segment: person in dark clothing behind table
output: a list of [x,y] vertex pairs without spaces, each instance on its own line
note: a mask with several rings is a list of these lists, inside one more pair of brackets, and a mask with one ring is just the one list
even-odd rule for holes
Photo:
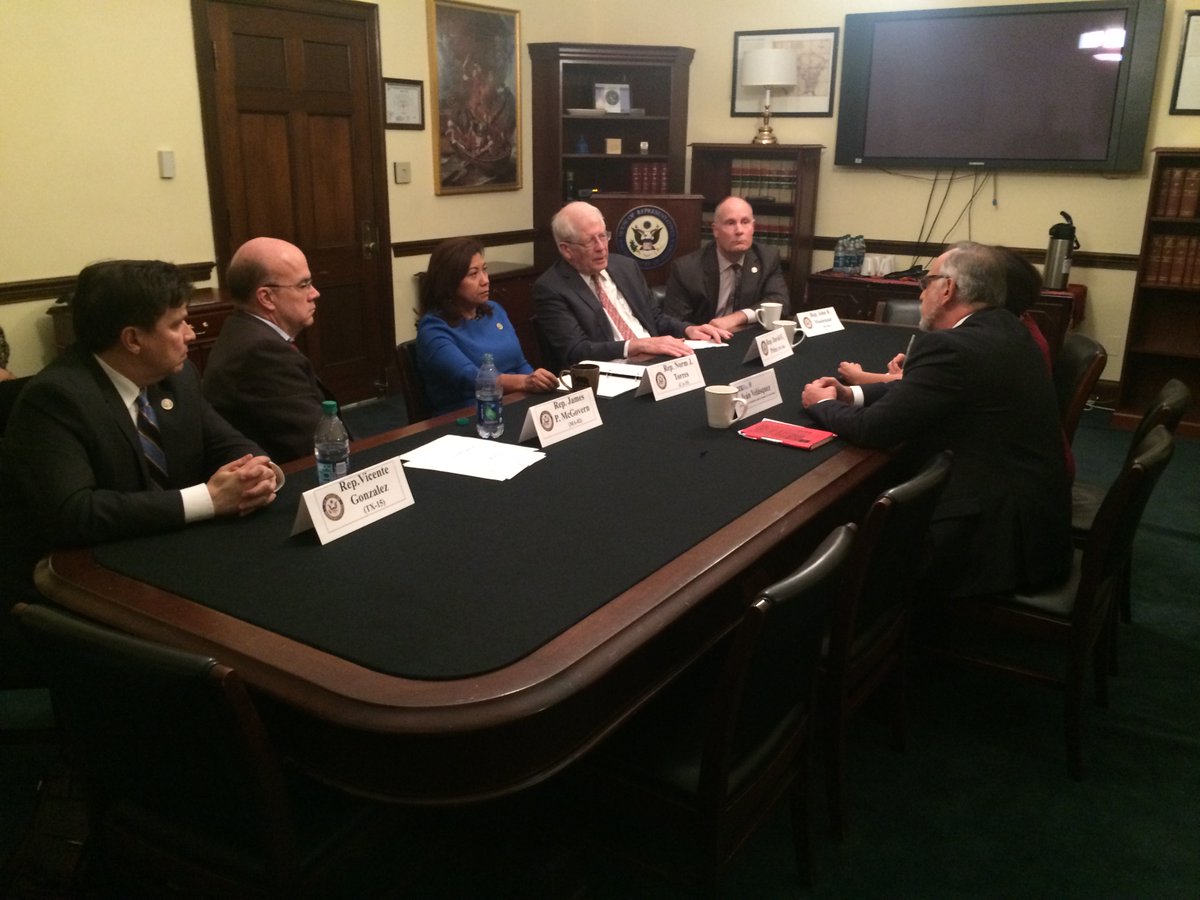
[[905,443],[918,458],[947,448],[954,453],[954,471],[935,512],[931,533],[933,554],[926,581],[928,588],[945,597],[1037,589],[1063,582],[1069,570],[1071,500],[1054,389],[1040,351],[1024,325],[1005,309],[1005,263],[996,248],[971,243],[954,246],[934,260],[921,283],[921,329],[905,362],[902,380],[850,387],[829,376],[806,385],[802,402],[815,423],[863,446],[885,448]]

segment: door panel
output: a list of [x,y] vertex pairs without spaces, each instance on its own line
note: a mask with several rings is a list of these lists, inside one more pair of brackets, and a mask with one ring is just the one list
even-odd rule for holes
[[[375,9],[364,4],[304,1],[301,11],[294,0],[275,0],[270,4],[195,0],[203,4],[215,68],[211,73],[212,106],[205,128],[212,122],[220,170],[213,180],[223,188],[213,196],[221,275],[234,249],[251,237],[266,235],[292,241],[306,253],[320,296],[315,323],[297,338],[327,385],[344,403],[376,395],[395,347],[389,261],[379,247],[387,248],[385,167],[383,163]],[[202,79],[204,54],[198,43]]]

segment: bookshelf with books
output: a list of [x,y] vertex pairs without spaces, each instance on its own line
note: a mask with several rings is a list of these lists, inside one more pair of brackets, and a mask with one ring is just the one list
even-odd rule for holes
[[703,230],[707,234],[717,203],[727,195],[743,196],[754,208],[756,240],[778,250],[787,272],[790,296],[794,299],[803,297],[813,251],[815,212],[821,145],[767,145],[696,143],[692,145],[690,188],[692,192],[705,196]]
[[[693,49],[671,46],[550,43],[529,44],[532,71],[533,181],[533,221],[538,233],[534,246],[535,265],[545,269],[559,257],[549,230],[550,219],[568,199],[585,198],[591,193],[683,194],[684,184],[689,78]],[[616,111],[597,108],[597,86],[611,87]]]
[[[1139,263],[1130,315],[1114,425],[1133,428],[1161,386],[1170,378],[1180,378],[1200,399],[1200,185],[1200,149],[1157,148],[1155,157]],[[1195,400],[1180,425],[1180,434],[1200,437],[1200,400]]]

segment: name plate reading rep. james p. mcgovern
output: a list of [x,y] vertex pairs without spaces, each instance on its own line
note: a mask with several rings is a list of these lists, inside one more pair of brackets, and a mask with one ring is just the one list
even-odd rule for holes
[[575,436],[602,424],[593,390],[589,387],[529,408],[518,441],[523,442],[536,435],[543,449],[555,443]]

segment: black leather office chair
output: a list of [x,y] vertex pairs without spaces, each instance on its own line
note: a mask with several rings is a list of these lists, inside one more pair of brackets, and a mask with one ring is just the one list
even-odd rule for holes
[[1098,380],[1106,365],[1107,353],[1102,344],[1079,332],[1072,332],[1065,340],[1053,364],[1052,375],[1058,401],[1061,423],[1068,444],[1072,443],[1074,434],[1086,405]]
[[850,552],[854,537],[854,525],[837,527],[797,571],[762,591],[750,605],[732,636],[666,688],[587,759],[579,780],[592,802],[618,812],[616,844],[639,855],[625,829],[636,832],[634,821],[649,816],[682,829],[685,841],[698,851],[698,880],[702,888],[714,891],[724,866],[784,796],[790,796],[794,845],[798,869],[806,880],[809,872],[807,793],[816,662],[832,603],[835,581]]
[[[936,655],[1007,675],[1060,688],[1064,691],[1064,728],[1069,776],[1077,780],[1082,777],[1082,711],[1084,684],[1089,667],[1093,672],[1097,704],[1107,707],[1108,635],[1116,620],[1111,614],[1118,581],[1128,560],[1135,534],[1152,491],[1174,452],[1173,437],[1161,424],[1152,429],[1128,459],[1104,498],[1084,548],[1075,552],[1070,578],[1062,586],[1033,593],[998,597],[957,598],[944,604],[931,616],[928,649]],[[1049,666],[1029,652],[1034,645],[1057,647],[1060,652]]]
[[410,424],[428,419],[432,413],[416,361],[416,339],[399,343],[396,348],[396,361],[400,379],[401,392],[404,398],[407,412],[407,419]]
[[382,840],[377,809],[321,787],[282,766],[257,711],[235,671],[205,656],[178,651],[102,628],[43,606],[18,604],[13,611],[37,648],[50,684],[56,715],[66,735],[70,757],[86,784],[93,857],[113,896],[310,897],[355,896],[368,888],[359,878],[371,870],[361,864]]
[[[1192,394],[1189,388],[1177,379],[1170,379],[1163,386],[1147,408],[1131,438],[1127,458],[1133,454],[1151,430],[1158,425],[1163,425],[1173,435],[1191,402]],[[1073,539],[1077,547],[1085,546],[1105,494],[1105,488],[1094,484],[1077,481],[1072,485],[1072,523]],[[1124,622],[1131,620],[1131,594],[1130,585],[1131,571],[1127,569],[1123,574],[1118,587],[1118,608]]]
[[828,643],[820,665],[823,727],[831,830],[836,839],[844,840],[849,826],[845,782],[847,728],[852,715],[881,688],[888,690],[894,741],[900,749],[906,742],[907,712],[906,671],[909,629],[916,583],[928,545],[928,533],[933,511],[952,470],[953,460],[949,451],[937,454],[912,478],[880,494],[864,516],[833,614]]
[[875,321],[885,323],[904,325],[919,325],[921,316],[920,299],[896,298],[880,300],[875,307]]

